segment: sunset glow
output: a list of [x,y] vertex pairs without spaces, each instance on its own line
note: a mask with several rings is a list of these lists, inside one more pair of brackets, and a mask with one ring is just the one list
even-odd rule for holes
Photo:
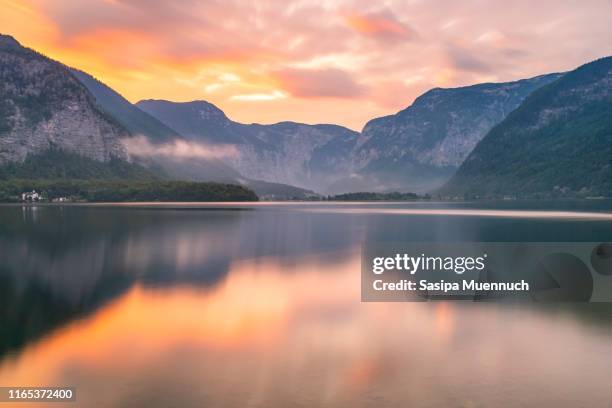
[[361,0],[295,1],[197,1],[92,0],[85,2],[30,0],[0,0],[0,32],[13,36],[23,44],[62,62],[89,72],[134,102],[149,98],[183,101],[201,99],[214,103],[236,121],[269,123],[286,120],[314,123],[339,123],[358,130],[371,118],[392,113],[409,105],[416,96],[433,87],[452,87],[486,81],[508,81],[546,73],[569,70],[587,61],[612,53],[611,3],[605,0],[582,3],[570,1],[514,2],[467,1],[450,4],[444,1],[393,1],[373,3]]

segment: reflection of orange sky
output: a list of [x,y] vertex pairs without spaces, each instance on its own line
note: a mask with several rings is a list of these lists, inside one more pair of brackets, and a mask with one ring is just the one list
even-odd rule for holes
[[[71,323],[0,362],[0,386],[75,385],[79,406],[151,406],[151,400],[163,407],[170,397],[175,406],[209,405],[229,407],[258,406],[288,406],[298,400],[305,405],[352,407],[367,400],[385,406],[420,406],[425,402],[435,406],[469,405],[470,401],[482,401],[485,406],[500,406],[511,395],[530,395],[530,401],[539,406],[587,395],[595,402],[600,402],[606,388],[610,347],[607,336],[598,336],[571,321],[519,310],[505,310],[487,305],[456,306],[450,303],[360,303],[360,256],[355,254],[349,258],[340,257],[335,261],[305,258],[290,266],[271,259],[234,262],[225,280],[210,288],[179,287],[153,288],[137,286],[89,317]],[[572,394],[575,372],[583,373],[586,394]],[[592,350],[575,356],[567,350]],[[544,390],[535,394],[528,392],[533,389]]]
[[[429,315],[437,322],[439,339],[428,340],[418,333],[411,341],[415,344],[446,342],[452,334],[449,314],[439,315],[400,313],[391,315],[392,306],[381,304],[360,305],[360,257],[355,254],[332,263],[328,257],[323,263],[315,258],[303,258],[299,263],[288,265],[272,260],[241,261],[233,264],[226,279],[213,288],[199,288],[184,286],[169,288],[149,288],[138,285],[91,316],[67,325],[24,349],[18,356],[0,363],[0,384],[41,386],[70,383],[77,386],[77,401],[91,401],[92,396],[85,390],[78,391],[81,380],[66,380],[65,373],[74,370],[96,376],[112,383],[115,377],[142,377],[154,372],[157,364],[167,365],[178,350],[189,350],[196,365],[185,371],[193,378],[215,374],[201,362],[221,361],[225,364],[240,366],[240,380],[257,374],[249,372],[262,363],[288,381],[302,382],[301,373],[324,365],[324,371],[316,376],[339,401],[348,401],[343,395],[368,390],[373,383],[392,379],[399,366],[392,353],[404,344],[404,336],[388,325],[389,319],[412,323],[415,328],[423,324]],[[370,336],[377,337],[384,333],[381,328],[386,328],[395,345],[389,349],[369,340]],[[99,400],[109,405],[118,403],[114,392]],[[411,305],[406,309],[414,312],[423,311],[422,305]],[[186,360],[178,363],[191,366]]]
[[311,123],[339,123],[359,131],[368,119],[394,112],[409,105],[416,96],[435,86],[450,87],[489,81],[506,81],[570,69],[592,59],[612,53],[609,43],[611,3],[603,1],[587,3],[545,1],[508,6],[506,2],[469,3],[405,2],[376,6],[365,0],[331,1],[321,4],[295,1],[175,2],[132,0],[91,0],[86,2],[26,0],[0,0],[0,32],[14,36],[22,43],[66,64],[86,71],[111,86],[132,102],[151,98],[181,101],[204,99],[216,104],[236,121],[268,123],[289,120]]
[[[15,361],[8,361],[4,367],[0,366],[0,384],[47,384],[61,369],[61,365],[67,361],[79,361],[86,366],[100,368],[117,364],[113,356],[120,356],[121,360],[130,364],[140,364],[180,344],[221,350],[263,348],[274,347],[293,315],[313,304],[323,307],[329,303],[351,301],[359,292],[354,280],[347,275],[355,270],[346,269],[323,277],[316,273],[317,265],[308,263],[289,269],[277,264],[265,261],[253,263],[237,263],[225,281],[210,290],[187,287],[168,289],[152,289],[136,286],[120,298],[92,316],[63,328],[31,347]],[[350,279],[351,285],[345,284]]]

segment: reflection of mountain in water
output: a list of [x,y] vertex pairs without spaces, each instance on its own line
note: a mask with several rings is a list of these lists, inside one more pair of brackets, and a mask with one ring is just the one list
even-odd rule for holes
[[208,210],[172,209],[141,209],[74,207],[7,207],[0,211],[0,252],[2,256],[0,273],[0,356],[33,340],[65,322],[88,314],[124,292],[136,282],[146,285],[168,285],[183,283],[204,286],[214,285],[225,277],[233,260],[274,255],[290,264],[292,257],[323,251],[346,248],[358,238],[348,233],[348,224],[312,221],[325,215],[308,214],[298,217],[288,212],[276,211],[251,211],[238,209]]
[[[294,273],[295,267],[303,264],[304,257],[326,253],[340,262],[339,255],[357,247],[363,242],[444,241],[607,241],[611,235],[608,222],[570,221],[488,217],[457,217],[377,213],[372,205],[297,204],[290,206],[230,206],[210,208],[164,207],[149,208],[88,206],[40,207],[0,206],[0,357],[77,318],[86,316],[138,283],[145,286],[166,286],[182,284],[209,288],[224,281],[234,261],[271,257],[288,273]],[[505,208],[506,203],[460,203],[454,204],[432,203],[390,204],[381,205],[386,209],[416,208],[479,207]],[[580,209],[597,210],[592,203],[584,203]],[[332,265],[321,269],[323,273],[334,270]],[[599,206],[610,206],[602,201]]]

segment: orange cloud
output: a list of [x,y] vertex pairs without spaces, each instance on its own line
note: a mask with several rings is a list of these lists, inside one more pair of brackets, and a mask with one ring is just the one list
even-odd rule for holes
[[133,68],[145,69],[152,59],[156,58],[159,54],[159,48],[153,35],[149,33],[120,29],[106,29],[102,28],[87,32],[82,35],[69,39],[65,46],[73,51],[82,54],[89,54],[93,57],[106,62],[109,66],[120,66],[126,69],[135,69]]
[[[229,116],[238,121],[267,123],[289,120],[311,123],[329,122],[342,124],[358,130],[372,117],[391,113],[407,106],[423,91],[436,86],[463,86],[486,80],[509,81],[545,73],[569,70],[587,61],[612,53],[610,44],[612,4],[609,0],[582,2],[543,0],[539,2],[463,1],[432,0],[413,2],[391,1],[384,9],[374,8],[369,0],[332,0],[324,2],[306,2],[299,0],[228,0],[224,1],[188,0],[173,2],[158,0],[0,0],[0,30],[15,37],[20,42],[66,64],[88,72],[118,91],[131,101],[153,98],[180,101],[205,99],[221,107]],[[240,81],[223,81],[219,76],[230,72],[240,77]]]
[[358,14],[354,14],[346,16],[346,21],[349,27],[358,32],[364,35],[376,38],[376,39],[396,41],[403,40],[412,40],[416,38],[416,32],[406,24],[397,20],[394,15],[388,12],[375,12],[377,13]]

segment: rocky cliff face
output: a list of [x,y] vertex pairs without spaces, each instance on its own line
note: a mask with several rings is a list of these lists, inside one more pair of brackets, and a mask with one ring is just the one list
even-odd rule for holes
[[55,148],[76,154],[99,161],[108,161],[112,158],[128,160],[128,155],[120,139],[127,136],[127,131],[99,109],[93,98],[81,83],[63,65],[22,46],[11,37],[2,35],[0,39],[0,164],[8,162],[21,162],[30,154],[36,154]]
[[381,189],[406,188],[416,190],[428,189],[443,182],[451,175],[488,131],[501,121],[523,101],[534,90],[559,78],[560,74],[550,74],[529,79],[506,83],[492,83],[449,89],[433,89],[418,97],[411,106],[393,115],[372,120],[364,128],[358,144],[353,153],[355,165],[359,168],[358,175],[368,183],[376,185]]
[[284,122],[272,125],[248,125],[244,126],[246,133],[259,140],[256,145],[243,144],[239,149],[240,153],[234,160],[234,166],[241,169],[244,174],[256,174],[256,178],[267,180],[272,175],[272,181],[297,185],[323,192],[327,186],[349,171],[351,166],[350,152],[357,138],[358,134],[344,127],[331,125],[309,125],[291,122]]
[[358,137],[358,133],[344,127],[332,125],[309,125],[291,122],[283,122],[271,125],[243,124],[230,120],[219,108],[205,101],[179,103],[157,100],[149,100],[136,103],[139,107],[189,139],[210,145],[231,145],[238,154],[226,156],[225,161],[246,177],[280,183],[285,183],[324,192],[327,186],[349,172],[351,165],[350,153]]

